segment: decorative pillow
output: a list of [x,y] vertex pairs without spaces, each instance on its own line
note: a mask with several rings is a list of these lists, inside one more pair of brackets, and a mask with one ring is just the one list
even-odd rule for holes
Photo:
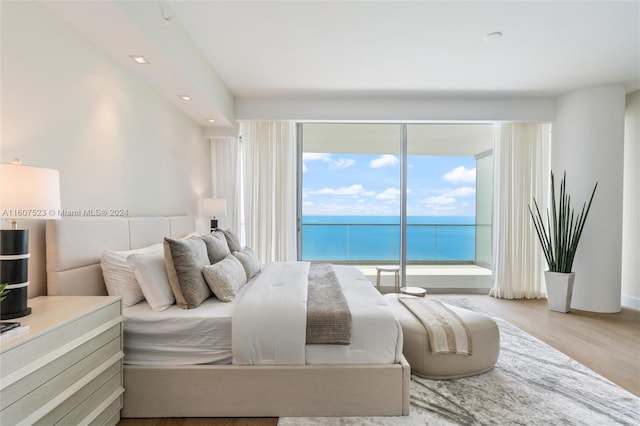
[[127,258],[131,255],[141,253],[148,253],[157,252],[162,253],[162,244],[155,244],[150,246],[138,249],[124,251],[104,250],[101,257],[101,267],[107,291],[110,296],[121,296],[123,309],[134,305],[145,299],[143,293],[133,270],[127,262]]
[[[134,272],[138,283],[146,300],[154,311],[164,311],[175,303],[175,298],[173,294],[167,273],[165,262],[164,254],[162,250],[156,251],[158,252],[133,254],[128,256],[126,260]],[[162,247],[159,243],[158,246]]]
[[238,259],[232,255],[228,255],[222,260],[212,265],[203,266],[202,272],[207,283],[216,297],[222,301],[227,302],[233,300],[237,291],[246,283],[246,274],[242,265]]
[[239,251],[234,252],[233,255],[239,260],[243,267],[245,271],[247,280],[251,279],[261,271],[261,266],[260,262],[255,253],[251,248],[247,247]]
[[178,306],[184,309],[189,309],[197,307],[212,294],[202,274],[202,267],[210,264],[208,257],[205,243],[199,236],[185,239],[177,240],[166,238],[164,240],[164,254],[167,272],[172,291],[176,300]]
[[227,255],[231,254],[226,238],[223,232],[219,231],[215,231],[211,234],[202,236],[201,237],[205,243],[209,260],[212,265],[224,259]]
[[215,230],[218,232],[223,232],[227,241],[228,247],[229,248],[231,252],[240,251],[242,248],[239,240],[235,234],[229,229],[225,230],[221,230],[219,228]]

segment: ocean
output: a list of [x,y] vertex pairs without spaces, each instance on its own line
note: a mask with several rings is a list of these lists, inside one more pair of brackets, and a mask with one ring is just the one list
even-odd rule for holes
[[[302,231],[302,260],[313,261],[354,261],[399,262],[400,242],[400,218],[395,216],[303,216]],[[473,261],[475,257],[475,237],[476,229],[474,216],[407,216],[407,262],[436,261]]]

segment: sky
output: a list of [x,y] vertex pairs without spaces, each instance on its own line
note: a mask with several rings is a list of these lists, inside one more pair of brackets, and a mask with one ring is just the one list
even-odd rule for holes
[[[392,155],[325,153],[303,153],[303,216],[325,215],[332,216],[397,216],[400,212],[400,157]],[[475,159],[471,156],[415,156],[408,156],[407,181],[408,185],[407,204],[407,216],[475,216]]]

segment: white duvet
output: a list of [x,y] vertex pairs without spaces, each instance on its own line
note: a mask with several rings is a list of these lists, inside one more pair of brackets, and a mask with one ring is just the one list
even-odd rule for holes
[[385,300],[357,268],[334,265],[334,270],[340,282],[352,316],[352,340],[350,345],[305,345],[306,335],[306,293],[309,262],[281,262],[267,265],[260,275],[247,286],[240,295],[233,315],[232,330],[232,351],[234,364],[262,365],[281,364],[303,365],[308,364],[383,364],[399,362],[402,351],[402,330],[393,313]]
[[264,365],[279,364],[305,364],[306,318],[307,286],[310,263],[306,262],[274,262],[268,264],[243,293],[239,295],[233,315],[232,328],[232,351],[234,364]]

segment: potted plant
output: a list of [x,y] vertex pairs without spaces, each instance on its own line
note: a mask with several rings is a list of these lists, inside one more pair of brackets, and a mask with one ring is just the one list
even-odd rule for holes
[[598,182],[594,187],[588,203],[583,204],[582,209],[577,216],[571,205],[571,198],[566,192],[566,170],[560,184],[560,192],[558,201],[556,203],[554,175],[551,171],[551,214],[547,208],[546,223],[541,214],[537,203],[534,198],[535,213],[529,204],[530,213],[549,268],[545,273],[545,280],[547,287],[548,309],[565,313],[569,311],[575,274],[572,270],[573,261],[589,210],[595,194]]
[[8,285],[7,283],[4,283],[0,284],[0,302],[6,299],[7,296],[9,292],[10,291],[6,288]]

